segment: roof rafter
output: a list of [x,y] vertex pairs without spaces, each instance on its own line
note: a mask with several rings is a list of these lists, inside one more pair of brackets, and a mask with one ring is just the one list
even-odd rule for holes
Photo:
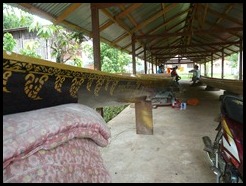
[[212,29],[200,30],[191,32],[187,31],[183,32],[171,33],[167,33],[151,35],[136,35],[136,38],[139,39],[153,38],[164,37],[172,37],[188,35],[193,35],[208,34],[215,32],[232,32],[243,31],[243,27],[231,27],[233,28],[229,28],[219,29],[218,28]]
[[160,47],[151,47],[150,50],[157,50],[162,49],[177,48],[187,48],[194,47],[209,46],[221,45],[225,45],[232,44],[230,45],[239,44],[240,41],[235,41],[237,42],[225,42],[209,43],[196,44],[184,45],[178,45],[174,46]]
[[79,7],[81,6],[81,3],[72,3],[69,7],[62,12],[62,14],[57,17],[55,22],[53,23],[57,24],[64,20],[64,19]]

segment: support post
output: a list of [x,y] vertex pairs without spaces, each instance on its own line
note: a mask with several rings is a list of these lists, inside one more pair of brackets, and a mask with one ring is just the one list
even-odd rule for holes
[[243,56],[242,54],[243,48],[243,42],[242,44],[243,41],[241,37],[240,39],[240,48],[239,53],[240,51],[239,56],[239,80],[242,80],[242,76],[243,62],[243,58],[242,60]]
[[132,60],[133,74],[136,75],[136,60],[135,55],[136,57],[135,50],[135,43],[136,39],[135,38],[135,34],[133,34],[132,37]]
[[152,102],[150,101],[144,101],[146,100],[135,103],[135,107],[136,125],[136,133],[139,134],[143,134],[152,135],[153,133],[153,123],[152,106]]
[[221,69],[221,79],[224,79],[224,48],[222,48],[222,56]]
[[[97,7],[91,5],[92,29],[93,30],[92,34],[93,40],[93,47],[94,65],[94,69],[100,71],[101,71],[100,51],[100,40],[99,23],[99,12]],[[103,117],[103,108],[96,108],[97,112]]]
[[211,53],[211,76],[213,79],[213,53]]
[[144,71],[146,75],[147,73],[147,65],[146,52],[146,45],[144,48]]

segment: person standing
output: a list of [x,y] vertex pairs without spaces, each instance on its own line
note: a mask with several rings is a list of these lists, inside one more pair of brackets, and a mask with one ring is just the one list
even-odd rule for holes
[[164,73],[164,65],[162,64],[160,65],[159,66],[157,72],[158,74],[163,73]]
[[171,73],[171,77],[175,77],[175,80],[178,85],[180,83],[178,82],[181,78],[177,73],[178,66],[177,66],[173,68]]
[[190,85],[193,86],[197,83],[196,82],[200,80],[201,73],[199,69],[199,67],[200,66],[196,65],[195,64],[194,69],[190,70],[189,73],[193,73],[192,82],[194,82]]

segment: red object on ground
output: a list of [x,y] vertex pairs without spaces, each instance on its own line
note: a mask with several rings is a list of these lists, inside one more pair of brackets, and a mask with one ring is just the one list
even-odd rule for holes
[[194,106],[198,104],[199,102],[200,101],[196,98],[191,98],[187,100],[187,104],[189,105],[193,105]]

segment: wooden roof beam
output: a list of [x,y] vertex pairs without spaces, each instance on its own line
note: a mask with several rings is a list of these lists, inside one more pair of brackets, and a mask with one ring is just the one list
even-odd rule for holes
[[[167,32],[178,26],[184,22],[185,22],[185,19],[184,19],[180,21],[171,27],[167,30],[165,31]],[[148,45],[155,45],[160,42],[161,42],[161,40],[155,41],[157,40],[153,39],[149,42],[148,41]],[[159,29],[164,26],[172,20],[173,20],[178,16],[173,16],[173,17],[165,22],[161,27],[159,25],[158,29]],[[179,15],[179,16],[188,11],[188,9],[184,11],[180,14]],[[148,34],[152,33],[156,30],[150,30],[152,31],[146,34]],[[180,28],[178,31],[183,29],[184,28]]]
[[103,9],[108,8],[114,6],[115,7],[116,6],[120,6],[125,4],[127,3],[91,3],[91,7],[94,8]]
[[179,45],[173,46],[157,47],[151,47],[150,50],[156,50],[163,49],[178,48],[189,48],[194,47],[209,46],[224,45],[230,45],[239,44],[240,42],[241,41],[237,41],[235,42],[224,42],[208,43],[195,44],[185,45]]
[[[147,25],[158,18],[163,15],[163,11],[162,10],[156,13],[156,14],[145,21],[141,23],[132,29],[131,32],[135,32],[141,28]],[[167,7],[166,10],[174,8],[177,4],[178,3],[173,3]]]
[[[137,26],[136,20],[130,15],[130,12],[128,12],[128,14],[124,17],[127,17],[134,26]],[[120,7],[123,13],[124,11],[125,13],[125,10],[123,6],[120,6]],[[119,18],[117,15],[116,20],[119,20]],[[144,34],[142,30],[140,31],[143,35]],[[133,9],[134,10],[137,8]]]
[[[185,25],[186,25],[184,29],[186,31],[192,32],[192,27],[194,19],[195,11],[197,8],[197,4],[195,3],[191,3],[190,5],[189,12],[187,16]],[[185,39],[184,43],[188,45],[190,44],[192,35],[187,35],[189,36],[185,36],[185,38],[183,39]]]
[[71,5],[67,8],[64,10],[63,11],[56,19],[57,20],[53,23],[56,24],[57,24],[61,22],[62,21],[74,11],[81,6],[81,3],[71,3]]
[[43,11],[40,10],[33,6],[29,3],[16,3],[18,4],[24,8],[28,10],[29,13],[34,13],[32,14],[37,15],[54,23],[56,20],[56,18]]
[[[212,27],[213,28],[224,29],[224,27],[217,25],[214,24],[207,20],[206,23]],[[238,37],[240,37],[237,33],[233,32],[229,32],[229,33]]]
[[214,25],[218,25],[219,23],[225,19],[225,14],[226,16],[233,7],[231,3],[226,9],[223,14],[223,15],[218,18]]
[[[222,14],[210,8],[208,8],[208,11],[214,15],[217,16],[221,17],[222,16],[226,19],[234,23],[236,23],[242,26],[243,26],[243,22],[238,21],[238,19],[233,18],[224,13]],[[205,5],[200,5],[203,6]]]
[[[204,57],[211,56],[211,53],[206,54],[202,55],[188,55],[182,54],[182,55],[178,53],[171,53],[173,54],[168,55],[170,54],[166,54],[161,56],[155,56],[159,59],[162,59],[175,58],[170,56],[173,56],[180,55],[180,56],[184,58],[184,57],[187,58],[194,58],[195,56],[195,58],[199,57],[203,57],[206,56]],[[213,53],[215,57],[216,56],[219,56],[220,58],[220,54],[218,54],[218,51],[217,53]]]
[[[107,16],[114,22],[124,29],[130,37],[132,36],[133,32],[129,31],[125,25],[120,21],[122,20],[117,19],[117,20],[112,16],[108,10],[104,9],[101,11]],[[126,50],[127,47],[123,47],[120,49],[125,50]],[[112,43],[115,45],[116,45],[116,42]],[[142,45],[144,44],[139,43]],[[130,44],[131,46],[131,43]]]
[[192,62],[173,62],[173,63],[171,62],[167,63],[169,62],[162,61],[164,64],[169,65],[182,64],[190,64],[194,63],[192,60],[188,59],[189,60]]
[[115,19],[118,19],[124,16],[130,15],[129,14],[129,13],[141,6],[143,3],[133,3],[133,4],[120,13],[116,16],[115,15]]
[[[57,18],[52,16],[45,12],[40,10],[35,7],[34,7],[28,3],[16,3],[18,4],[24,8],[24,9],[28,9],[28,12],[38,16],[42,18],[46,19],[54,23],[56,22]],[[87,34],[91,37],[91,32],[87,31],[89,30],[82,29],[82,28],[67,21],[64,20],[60,22],[62,22],[62,23],[71,29],[73,29],[83,32]]]
[[[151,34],[165,26],[169,23],[175,20],[175,18],[176,18],[188,12],[190,10],[188,9],[174,16],[168,20],[164,21],[166,22],[161,25],[151,30],[147,33],[146,33],[147,35]],[[179,22],[170,28],[168,29],[170,30],[179,25],[183,22],[185,21],[185,19],[180,21]],[[165,12],[167,12],[166,10]]]
[[[151,41],[145,41],[149,43],[148,44],[149,48],[150,48],[158,44],[159,43],[163,42],[163,41],[159,39],[159,40],[152,39]],[[174,25],[170,28],[169,29],[168,31],[167,29],[167,32],[173,29],[174,28],[179,25],[183,23],[185,20],[185,19],[181,21]],[[176,31],[179,31],[183,29],[184,28],[181,28]],[[180,38],[177,38],[175,42],[174,40],[175,43],[178,39],[179,42]],[[169,45],[173,44],[174,43],[169,43]]]
[[199,35],[210,34],[216,32],[232,32],[243,31],[243,27],[231,27],[233,28],[228,28],[220,29],[216,28],[214,29],[200,30],[191,32],[187,31],[183,32],[169,33],[158,34],[152,35],[136,35],[136,39],[142,39],[151,38],[168,37],[184,36],[189,35]]
[[113,24],[115,23],[111,20],[110,20],[108,21],[101,26],[100,25],[99,31],[100,29],[100,32],[105,29],[112,25]]
[[[113,45],[117,45],[115,44],[127,37],[130,37],[129,34],[125,33],[126,34],[123,34],[117,38],[112,42]],[[123,49],[124,49],[124,48],[123,47]]]
[[[124,10],[116,16],[112,17],[111,16],[111,20],[115,20],[113,21],[121,25],[124,23],[120,24],[120,21],[121,23],[120,19],[123,15],[127,14],[127,16],[132,23],[132,24],[136,26],[137,25],[136,21],[132,18],[133,17],[129,15],[130,12],[136,9],[143,4],[141,3],[134,3],[133,5]],[[112,46],[114,46],[120,41],[125,38],[129,36],[131,37],[132,33],[131,33],[127,30],[126,29],[127,33],[125,33],[120,36],[112,42]],[[128,47],[130,46],[125,46],[127,47],[122,47],[123,51],[124,50]],[[119,8],[123,9],[122,7]],[[131,45],[131,44],[132,43],[128,44]],[[125,29],[124,26],[123,28]]]
[[[211,52],[216,52],[214,51],[191,51],[182,53],[180,51],[180,55],[185,54],[199,54],[203,53],[207,54],[205,53],[211,54]],[[167,53],[163,52],[165,53],[151,53],[156,56],[160,56],[168,54],[169,55],[174,55],[178,53]]]
[[[183,57],[182,58],[186,57],[184,58],[197,57],[207,57],[212,55],[210,54],[206,55],[183,55],[179,58]],[[168,57],[158,57],[158,59],[165,59]],[[173,58],[172,56],[171,58]],[[177,55],[178,55],[178,54],[177,53]]]
[[205,8],[203,8],[203,12],[202,21],[202,27],[203,29],[206,22],[206,20],[208,9],[208,7],[209,3],[205,3]]

